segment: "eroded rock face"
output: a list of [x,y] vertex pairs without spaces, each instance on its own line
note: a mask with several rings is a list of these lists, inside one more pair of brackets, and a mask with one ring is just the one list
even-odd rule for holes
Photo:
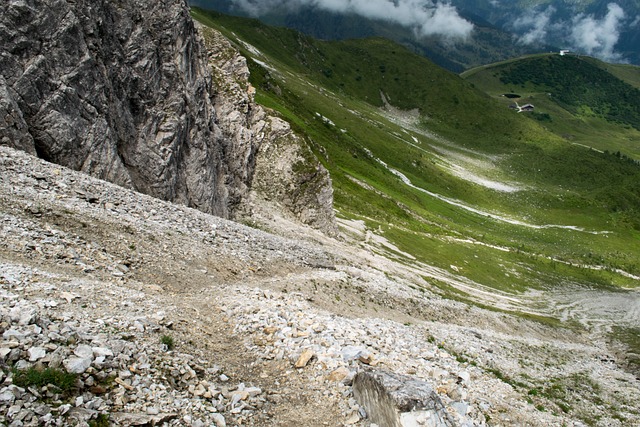
[[246,60],[232,44],[221,34],[213,29],[201,27],[213,71],[216,93],[215,108],[224,139],[230,141],[233,146],[242,147],[254,142],[259,147],[257,151],[245,152],[245,156],[234,161],[250,163],[253,176],[245,176],[251,183],[251,187],[260,198],[278,203],[302,222],[331,235],[338,234],[333,207],[333,193],[330,175],[313,153],[307,140],[293,131],[288,123],[256,103],[254,99],[255,90],[248,81],[249,71]]
[[3,47],[0,57],[0,142],[36,154],[43,158],[163,199],[179,202],[216,215],[227,216],[248,184],[248,177],[252,176],[251,164],[237,160],[258,149],[252,141],[243,141],[244,145],[236,146],[235,141],[225,140],[216,122],[210,70],[186,4],[183,0],[80,1],[42,0],[24,0],[5,3],[0,19],[0,42]]
[[[0,143],[24,150],[48,160],[159,198],[183,204],[223,217],[232,217],[249,192],[258,163],[261,170],[258,189],[266,190],[303,222],[330,232],[335,232],[330,178],[302,140],[293,135],[287,123],[269,116],[255,103],[249,86],[246,60],[221,36],[213,39],[215,60],[211,63],[184,0],[79,1],[45,0],[14,0],[3,6],[0,25]],[[286,161],[273,169],[264,163],[275,156]],[[262,144],[267,146],[261,162],[256,161]]]

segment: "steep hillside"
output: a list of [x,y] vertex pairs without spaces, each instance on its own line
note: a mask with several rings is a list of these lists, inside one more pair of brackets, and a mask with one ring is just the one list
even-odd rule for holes
[[[557,325],[576,320],[576,312],[561,307],[584,292],[618,293],[621,288],[636,288],[640,282],[639,194],[640,168],[633,162],[576,145],[545,129],[546,124],[517,113],[456,76],[390,42],[379,39],[321,42],[288,30],[271,28],[254,21],[194,11],[194,15],[203,23],[216,27],[234,42],[248,58],[257,101],[277,111],[300,132],[308,135],[315,151],[331,173],[335,194],[335,205],[342,232],[375,247],[378,252],[407,265],[427,265],[418,269],[443,296]],[[601,306],[589,308],[594,318],[579,322],[589,330],[596,327],[606,340],[632,336],[624,332],[608,337],[595,318],[608,311],[604,298]],[[357,221],[365,231],[360,235],[349,221]],[[625,317],[605,316],[613,325]],[[443,271],[454,280],[442,280]],[[637,301],[637,295],[631,291],[630,301]],[[632,324],[622,321],[625,332]]]

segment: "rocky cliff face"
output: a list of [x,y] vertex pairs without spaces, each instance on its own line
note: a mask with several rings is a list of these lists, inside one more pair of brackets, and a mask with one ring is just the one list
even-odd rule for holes
[[184,0],[79,1],[45,0],[8,1],[0,17],[0,121],[0,142],[26,151],[48,160],[159,198],[180,203],[224,217],[232,216],[247,194],[252,183],[261,142],[263,116],[254,118],[251,100],[225,99],[226,74],[212,76],[207,55]]
[[[251,141],[259,147],[254,158],[236,159],[240,162],[253,162],[252,194],[263,200],[277,203],[302,222],[324,231],[331,235],[338,234],[333,211],[333,191],[329,173],[316,158],[305,138],[293,132],[289,124],[254,102],[255,90],[248,81],[249,71],[246,60],[232,44],[218,31],[205,27],[200,27],[213,71],[216,95],[215,108],[225,140],[233,141],[233,146],[247,146]],[[251,210],[251,203],[244,204],[244,211]]]
[[3,143],[25,149],[43,158],[163,199],[176,201],[225,217],[234,198],[224,180],[236,181],[237,171],[231,170],[225,157],[234,154],[223,144],[210,99],[211,83],[205,58],[196,37],[196,30],[182,1],[142,1],[116,2],[29,0],[10,2],[2,16],[0,25],[4,50],[0,60],[3,77],[0,84],[4,99],[0,116],[4,117],[2,136]]

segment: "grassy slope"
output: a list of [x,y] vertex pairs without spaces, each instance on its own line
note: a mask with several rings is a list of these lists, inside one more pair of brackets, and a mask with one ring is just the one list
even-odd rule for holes
[[464,78],[505,105],[512,104],[513,100],[500,96],[505,93],[514,93],[522,96],[517,101],[521,104],[530,102],[536,106],[536,113],[528,116],[537,120],[548,129],[572,143],[585,145],[603,151],[620,152],[634,159],[640,159],[640,67],[606,64],[592,58],[543,54],[515,59],[473,69],[461,74]]
[[[335,191],[335,204],[340,216],[364,220],[371,229],[378,229],[399,248],[428,263],[446,269],[457,266],[462,275],[481,284],[505,291],[522,292],[530,288],[550,288],[569,282],[595,286],[637,286],[637,282],[608,270],[597,271],[574,266],[580,264],[621,268],[639,275],[640,266],[634,255],[640,253],[639,233],[631,227],[640,191],[632,182],[640,182],[640,172],[635,165],[564,142],[534,121],[514,113],[457,76],[447,72],[399,46],[382,39],[335,42],[319,42],[289,30],[268,27],[250,20],[192,11],[197,19],[222,31],[233,40],[241,39],[259,51],[237,42],[244,54],[259,61],[249,61],[253,85],[258,89],[256,100],[280,113],[316,144],[315,151],[332,173]],[[442,149],[490,164],[491,170],[480,171],[497,180],[518,181],[525,190],[515,193],[501,193],[466,181],[450,174],[438,152]],[[375,159],[377,158],[406,175],[414,185],[479,209],[532,224],[574,225],[610,234],[593,234],[558,228],[539,229],[512,224],[465,210],[407,186]],[[402,126],[384,117],[381,91],[393,105],[405,110],[419,109],[423,126]],[[609,198],[620,199],[615,209]],[[510,247],[508,252],[491,246]],[[429,137],[434,131],[440,138]],[[271,70],[259,64],[268,63]]]

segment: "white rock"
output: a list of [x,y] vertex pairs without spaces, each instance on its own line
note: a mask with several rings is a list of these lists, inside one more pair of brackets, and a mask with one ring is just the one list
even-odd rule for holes
[[112,351],[108,348],[102,347],[92,347],[92,352],[94,357],[98,358],[101,357],[105,358],[107,357],[111,357],[114,355]]
[[92,358],[71,357],[63,360],[63,365],[67,371],[66,372],[79,374],[83,373],[90,367],[92,362]]
[[34,362],[46,356],[46,350],[42,347],[33,347],[28,350],[29,362]]
[[471,378],[470,374],[466,371],[461,371],[463,372],[458,373],[458,377],[465,383],[469,383]]
[[14,368],[18,370],[24,370],[28,369],[32,367],[32,365],[31,363],[27,361],[22,359],[23,360],[19,360],[15,363]]
[[4,360],[11,351],[11,349],[9,348],[0,348],[0,360]]
[[139,331],[140,332],[144,332],[145,330],[145,326],[140,322],[136,320],[133,325],[135,329]]
[[7,405],[7,406],[11,405],[14,401],[15,397],[14,393],[10,390],[5,390],[1,392],[0,393],[0,404]]
[[13,419],[20,411],[22,408],[23,407],[21,403],[20,403],[10,406],[6,414],[6,415],[9,419]]
[[9,329],[3,333],[3,338],[6,340],[10,340],[13,338],[18,341],[23,341],[25,337],[25,334],[14,329]]
[[21,325],[27,325],[31,324],[35,322],[36,314],[37,314],[35,310],[31,309],[21,313],[20,316],[18,323]]
[[87,345],[81,344],[82,345],[78,345],[74,351],[74,354],[80,358],[89,358],[92,362],[94,353],[92,347]]
[[64,404],[58,407],[58,411],[60,414],[61,415],[65,415],[72,407],[72,405],[68,404]]
[[250,397],[254,397],[262,393],[262,391],[260,388],[256,387],[249,387],[244,390],[245,391],[246,391]]
[[451,407],[455,409],[457,413],[464,417],[467,413],[469,408],[469,404],[462,402],[455,402],[451,404]]
[[226,427],[227,424],[226,423],[224,416],[218,413],[212,413],[211,416],[216,427]]

